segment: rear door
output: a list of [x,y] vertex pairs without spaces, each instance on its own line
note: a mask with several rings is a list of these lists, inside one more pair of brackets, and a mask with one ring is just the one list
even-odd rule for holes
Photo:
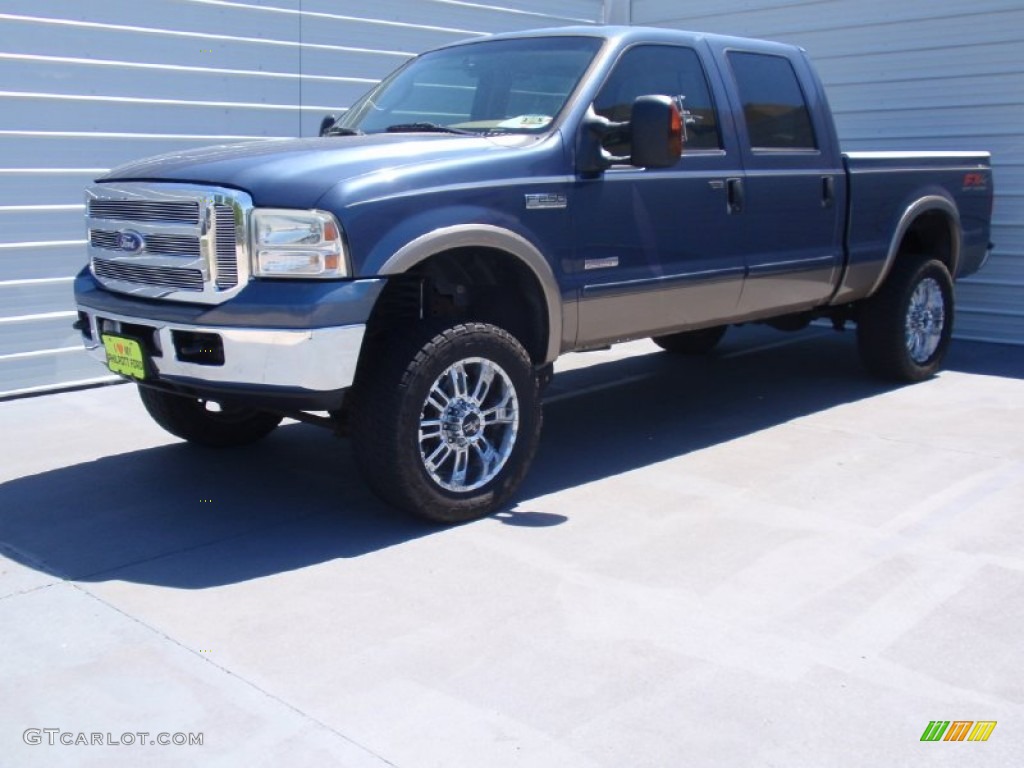
[[739,215],[744,233],[747,274],[737,314],[746,317],[799,311],[824,303],[832,294],[843,263],[843,225],[845,214],[845,177],[828,106],[805,57],[791,54],[792,49],[746,50],[721,45],[714,54],[728,84],[737,127],[745,176]]

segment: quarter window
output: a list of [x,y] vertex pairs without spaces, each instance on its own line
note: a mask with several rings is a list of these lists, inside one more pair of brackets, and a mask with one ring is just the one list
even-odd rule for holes
[[739,52],[730,52],[728,56],[741,100],[751,146],[755,149],[816,149],[816,144],[810,114],[805,98],[790,60],[780,56]]

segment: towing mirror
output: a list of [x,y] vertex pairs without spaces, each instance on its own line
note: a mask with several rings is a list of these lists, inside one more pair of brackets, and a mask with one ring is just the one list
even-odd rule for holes
[[631,121],[632,149],[631,163],[635,166],[649,168],[663,168],[675,165],[682,154],[684,139],[682,115],[675,100],[666,96],[640,96],[634,102]]
[[[674,166],[681,156],[684,142],[683,118],[677,100],[667,96],[648,95],[637,98],[632,106],[630,122],[614,122],[596,114],[591,105],[582,123],[577,145],[577,170],[586,175],[598,174],[614,165],[631,165],[647,168],[662,168]],[[622,144],[628,142],[632,155],[624,157],[614,156],[605,149],[606,144]]]
[[326,132],[331,128],[338,119],[338,115],[327,115],[322,119],[319,130],[319,136],[321,137],[325,136]]

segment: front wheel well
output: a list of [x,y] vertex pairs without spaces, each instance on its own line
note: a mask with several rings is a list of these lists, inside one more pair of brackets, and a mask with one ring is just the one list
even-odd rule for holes
[[405,273],[388,276],[388,282],[377,301],[368,323],[367,336],[372,339],[409,325],[446,317],[456,321],[475,321],[489,323],[505,329],[521,343],[536,366],[544,363],[548,346],[549,322],[542,288],[533,270],[515,256],[500,250],[488,248],[458,248],[435,254],[417,263]]

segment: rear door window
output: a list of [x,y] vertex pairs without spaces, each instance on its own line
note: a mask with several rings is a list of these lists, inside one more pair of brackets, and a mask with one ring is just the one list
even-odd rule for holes
[[781,56],[731,51],[728,58],[738,89],[750,143],[753,149],[784,150],[812,150],[818,148],[806,99],[790,60]]

